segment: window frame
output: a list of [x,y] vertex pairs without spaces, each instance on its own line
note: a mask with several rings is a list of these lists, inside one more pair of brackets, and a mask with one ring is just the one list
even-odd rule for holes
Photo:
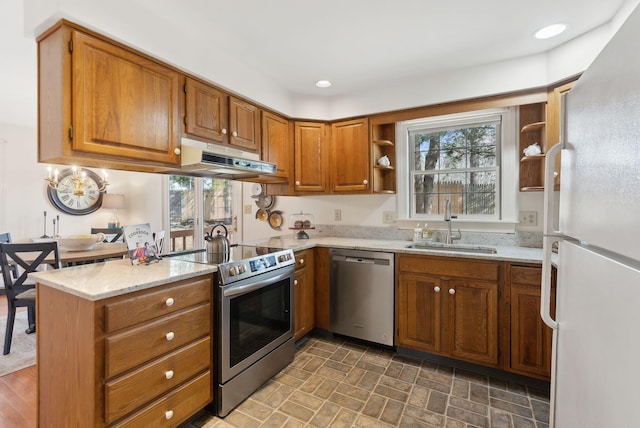
[[[518,222],[516,213],[518,189],[518,162],[517,151],[518,143],[517,120],[517,107],[487,109],[444,115],[428,117],[398,122],[396,128],[397,184],[397,217],[400,221],[405,220],[415,222],[427,221],[432,222],[442,220],[442,214],[415,214],[414,193],[414,177],[412,164],[413,156],[409,151],[414,149],[408,134],[412,131],[427,129],[434,132],[440,129],[448,129],[459,126],[464,127],[487,122],[498,119],[501,124],[499,131],[500,140],[496,145],[496,213],[492,215],[474,215],[460,214],[457,221],[479,224],[498,224],[502,223],[514,225]],[[447,172],[468,171],[468,169],[461,170],[441,170]]]

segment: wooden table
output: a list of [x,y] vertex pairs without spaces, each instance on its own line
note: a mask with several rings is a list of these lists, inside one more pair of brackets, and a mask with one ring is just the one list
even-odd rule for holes
[[62,249],[59,250],[60,261],[65,265],[72,265],[78,263],[99,260],[103,260],[109,258],[119,258],[128,254],[126,244],[122,242],[118,242],[114,243],[98,243],[94,245],[93,249],[84,251],[66,251]]

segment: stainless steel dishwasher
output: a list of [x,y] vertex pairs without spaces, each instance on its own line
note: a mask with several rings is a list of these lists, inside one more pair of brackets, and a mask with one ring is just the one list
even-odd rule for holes
[[377,343],[393,346],[394,312],[394,254],[381,252],[338,249],[330,249],[331,261],[330,292],[330,331],[336,333]]

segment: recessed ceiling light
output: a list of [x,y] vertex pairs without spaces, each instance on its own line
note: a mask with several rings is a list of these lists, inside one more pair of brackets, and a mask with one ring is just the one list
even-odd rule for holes
[[326,88],[331,86],[331,82],[328,80],[320,80],[316,82],[316,86],[320,88]]
[[538,30],[534,33],[534,37],[538,39],[545,39],[553,37],[558,35],[565,31],[567,27],[567,25],[563,23],[558,23],[556,24],[549,25]]

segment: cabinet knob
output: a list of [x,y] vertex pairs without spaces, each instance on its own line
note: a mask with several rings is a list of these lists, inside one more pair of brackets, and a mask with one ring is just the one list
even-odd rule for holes
[[434,290],[436,293],[440,292],[440,288],[439,286],[435,286],[434,289]]
[[295,184],[297,186],[301,185],[300,184],[300,181],[296,181]]
[[174,303],[174,299],[172,298],[167,298],[165,302],[166,306],[169,307],[173,305]]
[[298,280],[294,280],[294,285],[297,285],[298,284]]
[[179,148],[175,148],[174,150],[174,154],[179,155],[181,154],[181,149]]
[[239,134],[235,131],[233,131],[232,135],[233,137],[237,137],[238,135]]
[[227,132],[226,128],[223,128],[221,131],[222,134],[225,135],[227,134]]
[[554,171],[553,174],[554,177],[558,177],[559,173],[556,171]]
[[165,412],[165,418],[166,420],[170,420],[173,416],[174,413],[173,410],[169,410]]
[[174,375],[174,371],[173,370],[169,370],[165,372],[165,376],[167,380],[171,379]]
[[165,336],[167,341],[169,341],[173,340],[175,336],[174,332],[167,332]]
[[363,180],[363,184],[366,185],[368,184],[368,180],[364,179],[366,180]]
[[300,259],[299,261],[299,265],[300,263],[301,265],[305,263],[304,259]]
[[449,288],[449,294],[454,295],[456,293],[455,289],[451,288],[450,290]]

